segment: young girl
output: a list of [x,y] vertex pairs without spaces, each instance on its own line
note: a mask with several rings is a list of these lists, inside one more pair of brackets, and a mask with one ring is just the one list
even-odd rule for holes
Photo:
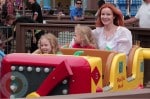
[[37,54],[57,54],[59,51],[59,47],[57,39],[53,34],[50,33],[42,35],[38,42],[38,45],[39,49],[38,49],[32,53]]
[[79,25],[75,26],[75,31],[74,44],[73,43],[72,48],[88,48],[93,49],[97,48],[95,40],[93,36],[92,37],[92,32],[91,28],[87,26],[77,24]]

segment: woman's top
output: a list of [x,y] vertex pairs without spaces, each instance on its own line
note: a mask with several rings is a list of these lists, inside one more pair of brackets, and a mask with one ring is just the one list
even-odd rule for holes
[[132,37],[131,33],[127,28],[120,26],[116,29],[116,30],[111,36],[106,38],[106,36],[104,32],[104,27],[96,27],[96,29],[92,30],[93,34],[95,38],[99,49],[104,50],[110,50],[120,52],[126,53],[124,54],[128,55],[130,50],[132,47]]

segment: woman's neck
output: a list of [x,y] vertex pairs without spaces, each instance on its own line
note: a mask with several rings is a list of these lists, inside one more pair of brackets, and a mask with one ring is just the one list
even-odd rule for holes
[[113,24],[109,24],[111,25],[104,26],[104,30],[106,31],[110,31],[117,27],[117,26]]
[[104,33],[106,37],[106,39],[107,39],[113,35],[114,35],[115,31],[116,31],[118,26],[117,26],[113,24],[112,25],[106,26],[104,26]]

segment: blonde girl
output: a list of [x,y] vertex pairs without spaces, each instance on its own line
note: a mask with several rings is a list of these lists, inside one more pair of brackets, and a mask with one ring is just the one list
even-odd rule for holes
[[75,26],[75,31],[74,44],[73,43],[72,48],[88,48],[93,49],[97,48],[95,40],[93,36],[92,37],[92,32],[91,28],[87,26],[77,24],[79,25]]
[[38,42],[38,45],[39,49],[38,49],[32,53],[37,54],[57,54],[59,51],[59,47],[57,39],[53,34],[50,33],[42,35]]

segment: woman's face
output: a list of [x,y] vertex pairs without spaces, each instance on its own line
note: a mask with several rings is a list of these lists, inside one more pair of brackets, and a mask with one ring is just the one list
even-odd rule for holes
[[107,25],[113,24],[114,16],[112,10],[109,8],[103,8],[101,11],[101,20],[105,27]]
[[15,20],[11,19],[8,21],[9,26],[10,25],[12,25],[13,24]]
[[46,38],[42,38],[40,41],[40,49],[43,54],[49,54],[51,51],[51,47],[50,43]]

